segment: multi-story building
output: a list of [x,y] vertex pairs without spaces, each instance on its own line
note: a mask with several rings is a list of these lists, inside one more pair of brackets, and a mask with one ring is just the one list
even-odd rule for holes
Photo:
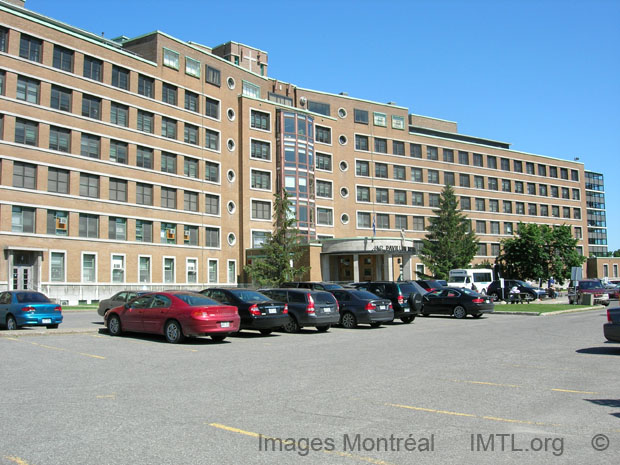
[[0,287],[34,287],[62,300],[98,300],[121,288],[203,287],[210,283],[233,284],[246,281],[242,265],[260,257],[260,247],[272,231],[273,195],[282,187],[289,192],[302,236],[307,240],[311,279],[349,280],[410,277],[424,269],[416,254],[444,185],[452,184],[481,242],[476,261],[494,261],[502,239],[512,236],[519,221],[571,226],[584,254],[589,250],[583,163],[515,151],[506,143],[458,133],[457,123],[413,114],[406,107],[306,89],[267,76],[268,53],[233,41],[213,48],[154,32],[135,38],[106,39],[25,9],[21,1],[0,1],[0,235],[3,251],[0,261]]
[[604,256],[608,255],[607,240],[606,213],[605,201],[604,182],[603,174],[590,171],[585,171],[586,183],[585,181],[586,204],[588,235],[588,245],[590,256]]

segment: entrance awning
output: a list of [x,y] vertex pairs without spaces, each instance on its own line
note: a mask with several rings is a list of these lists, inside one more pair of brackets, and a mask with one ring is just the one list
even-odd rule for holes
[[322,253],[327,254],[380,254],[403,255],[412,255],[416,254],[413,239],[395,238],[390,238],[362,237],[360,238],[328,239],[322,240]]

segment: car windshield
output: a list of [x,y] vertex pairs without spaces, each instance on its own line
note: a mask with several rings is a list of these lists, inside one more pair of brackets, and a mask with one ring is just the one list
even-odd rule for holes
[[324,284],[324,288],[327,290],[331,290],[340,289],[344,288],[341,285],[337,284]]
[[449,280],[450,282],[459,283],[464,283],[465,281],[465,276],[451,276]]
[[360,299],[365,300],[369,299],[370,300],[374,300],[378,298],[379,297],[370,292],[362,290],[358,290],[354,291],[349,291],[350,293]]
[[419,285],[418,283],[414,282],[408,282],[406,283],[399,283],[400,290],[403,296],[408,296],[408,295],[417,293],[420,294],[426,294],[426,290]]
[[582,289],[593,289],[602,288],[601,284],[597,281],[581,281],[578,286]]
[[220,303],[203,295],[196,293],[185,293],[183,294],[175,294],[176,297],[184,302],[190,306],[195,307],[202,306],[221,305]]
[[479,295],[479,293],[468,288],[463,288],[459,290],[461,291],[461,292],[468,295]]
[[319,293],[312,294],[312,297],[316,304],[332,304],[336,302],[335,299],[331,293],[325,292],[317,292]]
[[267,296],[256,291],[250,290],[231,290],[230,292],[242,301],[247,302],[262,302],[270,300]]
[[16,298],[18,303],[50,303],[50,300],[44,295],[40,293],[32,292],[22,292],[16,294]]
[[519,285],[520,285],[527,288],[533,288],[533,286],[526,282],[518,280],[514,281]]

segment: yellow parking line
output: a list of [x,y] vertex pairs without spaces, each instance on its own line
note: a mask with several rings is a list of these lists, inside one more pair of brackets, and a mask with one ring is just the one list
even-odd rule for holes
[[413,410],[430,412],[433,413],[438,413],[457,416],[476,417],[476,415],[456,412],[442,410],[438,410],[426,408],[410,406],[406,405],[388,403],[386,405],[394,407]]
[[[500,387],[521,388],[526,387],[521,385],[505,384],[479,381],[459,380],[455,379],[452,381],[459,383],[464,383],[471,384],[493,386]],[[555,388],[551,388],[550,390],[556,392],[584,394],[592,395],[599,394],[598,392],[574,390]]]
[[5,456],[4,458],[15,463],[19,465],[29,465],[27,462],[22,459],[18,457],[12,456]]
[[97,395],[96,398],[99,399],[116,399],[116,394],[108,394],[104,395]]
[[591,395],[598,394],[598,392],[583,391],[575,390],[570,390],[553,388],[551,389],[552,391],[570,393],[587,394]]

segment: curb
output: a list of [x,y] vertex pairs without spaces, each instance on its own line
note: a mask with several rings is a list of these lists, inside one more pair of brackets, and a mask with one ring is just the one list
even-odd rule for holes
[[563,314],[576,313],[590,311],[605,309],[606,307],[599,305],[597,306],[579,309],[573,309],[563,310],[552,312],[522,312],[504,311],[500,311],[494,310],[493,314],[521,315],[528,316],[551,316]]
[[19,337],[44,336],[63,335],[78,334],[82,334],[97,333],[102,328],[75,328],[77,329],[51,330],[30,330],[0,331],[0,337],[12,338]]

